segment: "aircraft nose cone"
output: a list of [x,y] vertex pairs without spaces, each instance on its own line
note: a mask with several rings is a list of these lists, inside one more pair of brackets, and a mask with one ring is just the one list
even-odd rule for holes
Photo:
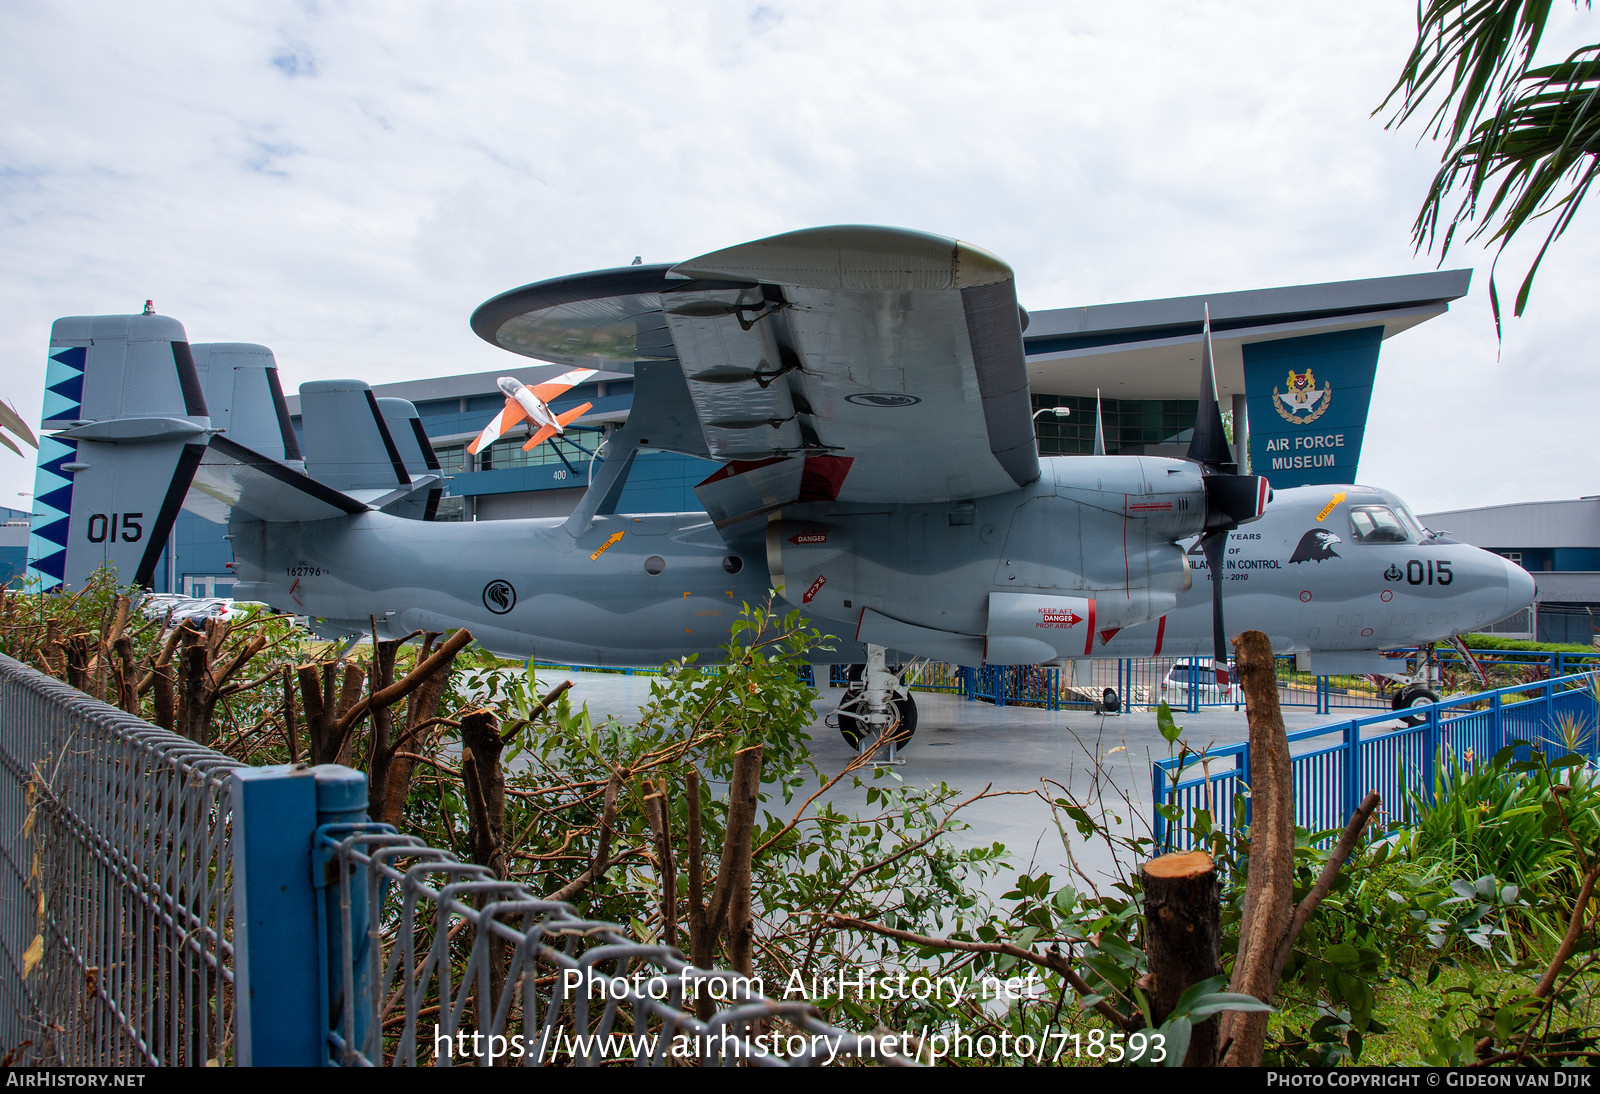
[[1536,584],[1533,577],[1519,565],[1506,559],[1504,563],[1508,592],[1505,615],[1509,616],[1525,608],[1533,602],[1536,592]]

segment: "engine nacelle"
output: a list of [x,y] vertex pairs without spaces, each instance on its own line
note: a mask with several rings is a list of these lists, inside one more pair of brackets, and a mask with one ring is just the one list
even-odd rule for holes
[[1158,618],[1176,607],[1176,594],[1136,590],[1129,593],[1117,593],[1091,598],[1022,593],[992,593],[989,598],[989,618],[984,659],[988,664],[1034,664],[1060,659],[1092,657],[1096,643],[1104,644],[1122,628]]

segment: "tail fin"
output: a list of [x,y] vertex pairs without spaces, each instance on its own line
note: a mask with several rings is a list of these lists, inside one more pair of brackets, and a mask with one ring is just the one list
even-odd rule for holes
[[147,314],[62,318],[53,325],[47,366],[42,429],[55,435],[41,438],[29,550],[29,573],[43,588],[80,587],[92,572],[110,563],[121,578],[149,586],[206,441],[210,422],[200,379],[182,324],[168,317]]
[[374,394],[366,383],[353,380],[331,380],[302,384],[300,394],[307,473],[325,485],[371,502],[404,487],[408,493],[413,481]]
[[[396,398],[379,398],[377,404],[413,484],[422,484],[429,476],[442,481],[441,465],[426,434],[415,406],[407,400]],[[419,491],[383,508],[385,512],[411,519],[431,520],[435,517],[444,490],[437,482],[424,493]]]
[[214,427],[235,443],[277,460],[295,463],[303,458],[293,429],[272,351],[264,346],[239,343],[201,343],[191,349]]

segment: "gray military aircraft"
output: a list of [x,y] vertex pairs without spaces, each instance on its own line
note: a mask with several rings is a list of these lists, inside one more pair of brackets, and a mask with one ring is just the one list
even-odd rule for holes
[[[52,329],[32,568],[46,586],[76,583],[106,561],[149,586],[180,506],[228,526],[241,598],[317,618],[325,633],[394,635],[467,626],[486,648],[512,657],[595,665],[651,665],[689,654],[715,657],[742,602],[762,599],[772,587],[843,641],[826,659],[864,665],[840,708],[846,737],[915,722],[915,705],[896,666],[910,656],[995,665],[1210,651],[1224,666],[1223,594],[1235,627],[1265,630],[1279,650],[1307,655],[1315,672],[1381,671],[1383,647],[1431,642],[1508,616],[1532,600],[1533,580],[1504,558],[1428,533],[1393,495],[1353,485],[1272,492],[1263,477],[1238,473],[1225,440],[1205,334],[1200,408],[1188,459],[1100,455],[1040,459],[1035,443],[1014,275],[995,255],[954,240],[896,229],[843,226],[788,233],[669,265],[629,267],[543,281],[490,299],[471,320],[488,342],[544,361],[634,375],[633,404],[575,512],[565,519],[434,522],[443,477],[414,407],[354,381],[318,381],[301,387],[303,446],[292,430],[270,350],[247,344],[190,345],[179,322],[156,314],[63,318]],[[614,509],[637,452],[648,447],[715,459],[723,465],[696,488],[704,513],[624,515]],[[1195,588],[1195,569],[1222,580]]]

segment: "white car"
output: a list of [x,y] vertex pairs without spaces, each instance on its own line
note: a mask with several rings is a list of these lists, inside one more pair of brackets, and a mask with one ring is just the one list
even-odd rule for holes
[[165,620],[170,610],[172,622],[177,623],[190,618],[201,624],[207,619],[234,620],[247,614],[247,609],[230,598],[201,598],[172,594],[147,594],[139,605],[139,611],[147,617]]
[[1190,704],[1190,688],[1197,689],[1197,702],[1202,705],[1222,705],[1231,704],[1238,708],[1244,704],[1243,692],[1235,678],[1231,678],[1226,688],[1218,684],[1212,658],[1194,658],[1178,661],[1171,667],[1160,685],[1160,699],[1172,707],[1185,707]]

